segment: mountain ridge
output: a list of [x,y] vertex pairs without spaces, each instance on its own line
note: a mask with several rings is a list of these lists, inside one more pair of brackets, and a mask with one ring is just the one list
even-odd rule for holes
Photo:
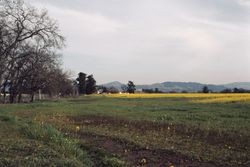
[[[166,92],[184,92],[182,91],[191,92],[196,92],[201,91],[204,86],[207,86],[211,91],[215,92],[219,92],[225,89],[241,88],[244,89],[250,90],[250,82],[236,82],[224,84],[207,84],[196,82],[183,82],[165,81],[167,82],[149,84],[137,85],[136,84],[136,88],[137,90],[148,89],[153,89],[157,88],[159,91]],[[118,81],[115,81],[104,84],[101,85],[109,88],[112,87],[113,87],[119,90],[120,91],[122,91],[121,87],[125,85],[127,85],[123,83]]]

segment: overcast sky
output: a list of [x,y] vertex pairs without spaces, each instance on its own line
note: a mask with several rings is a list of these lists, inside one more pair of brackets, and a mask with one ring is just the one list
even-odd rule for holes
[[69,0],[27,0],[38,8],[44,8],[48,9],[50,16],[58,21],[60,28],[66,39],[67,46],[63,51],[63,60],[65,69],[73,70],[76,74],[81,71],[89,74],[93,74],[99,84],[117,80],[123,82],[131,80],[138,84],[144,84],[168,81],[192,81],[206,83],[225,83],[243,81],[250,81],[250,0]]

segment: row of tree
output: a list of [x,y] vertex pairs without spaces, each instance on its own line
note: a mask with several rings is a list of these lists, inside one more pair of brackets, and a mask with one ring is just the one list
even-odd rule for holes
[[87,95],[91,94],[96,93],[97,88],[96,84],[96,80],[94,79],[93,75],[88,75],[82,72],[81,71],[78,75],[78,77],[75,82],[78,89],[79,94],[87,94]]
[[225,89],[220,92],[222,93],[250,93],[250,90],[248,90],[241,88],[235,88],[231,89]]
[[[227,88],[219,92],[222,93],[250,93],[250,90],[248,90],[241,88],[237,88],[229,89],[231,88]],[[204,86],[202,90],[203,93],[209,93],[213,91],[209,90],[207,86]]]
[[157,88],[153,89],[142,89],[142,92],[147,93],[164,93]]
[[30,101],[33,101],[35,93],[39,90],[41,90],[51,95],[60,92],[66,94],[72,91],[71,81],[69,78],[69,74],[63,71],[60,67],[60,55],[56,52],[64,46],[64,38],[60,33],[57,22],[50,18],[46,10],[42,10],[40,11],[33,7],[27,4],[22,0],[1,0],[0,13],[0,86],[1,96],[3,96],[3,101],[6,102],[6,94],[8,91],[9,97],[9,102],[12,103],[21,101],[23,94],[30,94]]
[[112,87],[98,86],[97,89],[98,93],[110,93],[112,94],[121,93],[119,92],[124,93],[131,93],[131,94],[135,93],[136,89],[136,88],[135,84],[132,81],[128,81],[127,85],[122,85],[121,88],[121,92],[118,88],[111,86]]

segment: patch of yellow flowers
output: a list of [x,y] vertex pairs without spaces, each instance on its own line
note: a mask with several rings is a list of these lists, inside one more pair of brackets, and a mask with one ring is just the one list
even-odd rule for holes
[[250,102],[250,93],[240,94],[234,94],[212,93],[205,94],[201,93],[176,93],[170,94],[166,93],[160,94],[147,94],[139,93],[137,94],[109,94],[105,95],[106,97],[117,98],[185,98],[190,99],[191,102],[200,103],[214,103],[233,102]]

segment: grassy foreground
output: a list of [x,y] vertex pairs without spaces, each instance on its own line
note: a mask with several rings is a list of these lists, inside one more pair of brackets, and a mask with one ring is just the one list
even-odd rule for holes
[[0,105],[0,166],[123,166],[250,166],[249,140],[250,136],[250,94],[138,94],[132,95],[123,94],[119,95],[102,95],[86,96],[70,99],[63,99],[56,101],[43,101],[30,104],[8,105]]

